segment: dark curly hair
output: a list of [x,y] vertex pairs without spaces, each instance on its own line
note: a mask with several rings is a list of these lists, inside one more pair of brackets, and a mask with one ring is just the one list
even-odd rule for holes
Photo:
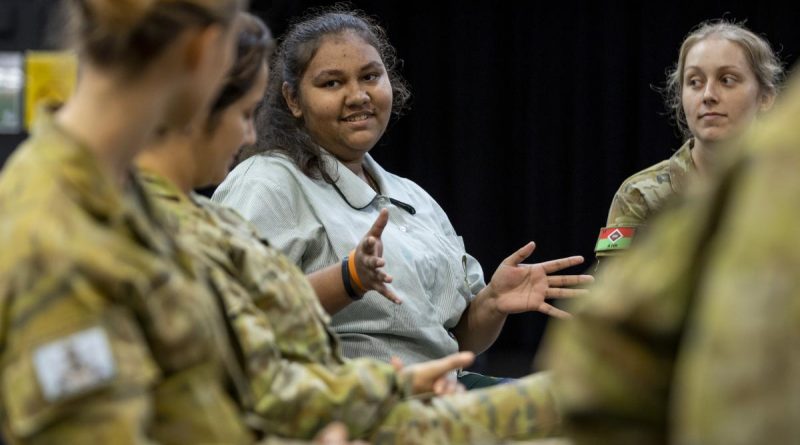
[[291,94],[297,95],[300,81],[320,46],[324,37],[351,31],[376,49],[384,64],[390,81],[393,95],[392,114],[398,117],[404,109],[411,94],[406,82],[398,72],[401,61],[397,58],[395,50],[388,41],[384,29],[362,12],[350,9],[345,5],[338,5],[333,7],[315,11],[293,24],[281,39],[273,61],[266,96],[256,115],[256,126],[258,130],[258,141],[254,146],[245,148],[242,154],[243,159],[259,153],[278,152],[287,155],[303,173],[312,178],[321,178],[330,183],[334,180],[331,172],[327,171],[322,155],[321,147],[313,140],[305,128],[303,120],[293,116],[283,96],[282,87],[285,82]]

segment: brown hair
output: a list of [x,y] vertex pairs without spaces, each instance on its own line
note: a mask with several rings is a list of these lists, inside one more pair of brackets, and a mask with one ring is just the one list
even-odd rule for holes
[[777,95],[783,78],[784,72],[783,66],[767,40],[746,28],[743,23],[738,23],[721,19],[701,23],[686,36],[680,48],[678,61],[672,69],[668,71],[666,85],[663,91],[667,108],[673,116],[683,136],[687,138],[692,136],[687,124],[682,104],[682,92],[683,88],[685,60],[690,49],[697,43],[711,37],[718,37],[726,39],[742,48],[751,69],[755,75],[762,95],[771,96]]
[[261,68],[267,61],[274,48],[274,42],[271,32],[261,19],[247,12],[241,12],[236,20],[236,26],[238,31],[236,59],[226,78],[219,94],[212,104],[207,126],[208,131],[212,131],[216,126],[220,113],[229,106],[248,93],[255,83]]
[[99,67],[119,69],[129,74],[134,74],[147,65],[148,61],[157,56],[187,28],[208,26],[215,23],[227,26],[232,22],[237,12],[246,6],[247,0],[65,0],[68,39],[78,52],[81,58]]

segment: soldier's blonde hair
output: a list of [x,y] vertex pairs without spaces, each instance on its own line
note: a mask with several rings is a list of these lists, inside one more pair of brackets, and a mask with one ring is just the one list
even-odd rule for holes
[[82,59],[100,67],[117,69],[127,73],[135,73],[144,67],[186,29],[219,24],[227,27],[231,24],[239,11],[245,8],[248,0],[65,0],[64,6],[66,15],[67,39]]
[[683,76],[686,57],[690,49],[699,42],[712,37],[720,37],[740,46],[743,50],[750,67],[758,82],[761,95],[766,96],[774,96],[778,94],[784,73],[783,66],[767,40],[746,28],[743,23],[734,22],[723,19],[702,22],[686,36],[680,48],[678,61],[668,72],[664,93],[667,107],[673,115],[682,134],[686,139],[692,136],[687,124],[682,104]]

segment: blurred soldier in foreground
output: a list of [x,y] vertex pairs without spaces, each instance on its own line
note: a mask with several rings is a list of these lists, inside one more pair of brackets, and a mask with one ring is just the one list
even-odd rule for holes
[[548,362],[556,373],[556,396],[562,407],[568,435],[578,444],[782,444],[795,443],[800,435],[800,282],[800,109],[800,79],[796,79],[777,110],[731,146],[717,173],[653,223],[651,232],[622,259],[603,270],[598,285],[576,311],[575,321],[555,326],[546,343]]

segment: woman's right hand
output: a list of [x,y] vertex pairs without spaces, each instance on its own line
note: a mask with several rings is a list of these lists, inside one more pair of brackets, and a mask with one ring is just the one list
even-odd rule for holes
[[386,263],[383,254],[382,233],[388,223],[389,217],[388,210],[382,209],[373,225],[360,241],[354,252],[356,271],[363,287],[364,292],[372,290],[376,291],[394,303],[401,304],[402,300],[396,295],[388,285],[394,279],[382,269]]

